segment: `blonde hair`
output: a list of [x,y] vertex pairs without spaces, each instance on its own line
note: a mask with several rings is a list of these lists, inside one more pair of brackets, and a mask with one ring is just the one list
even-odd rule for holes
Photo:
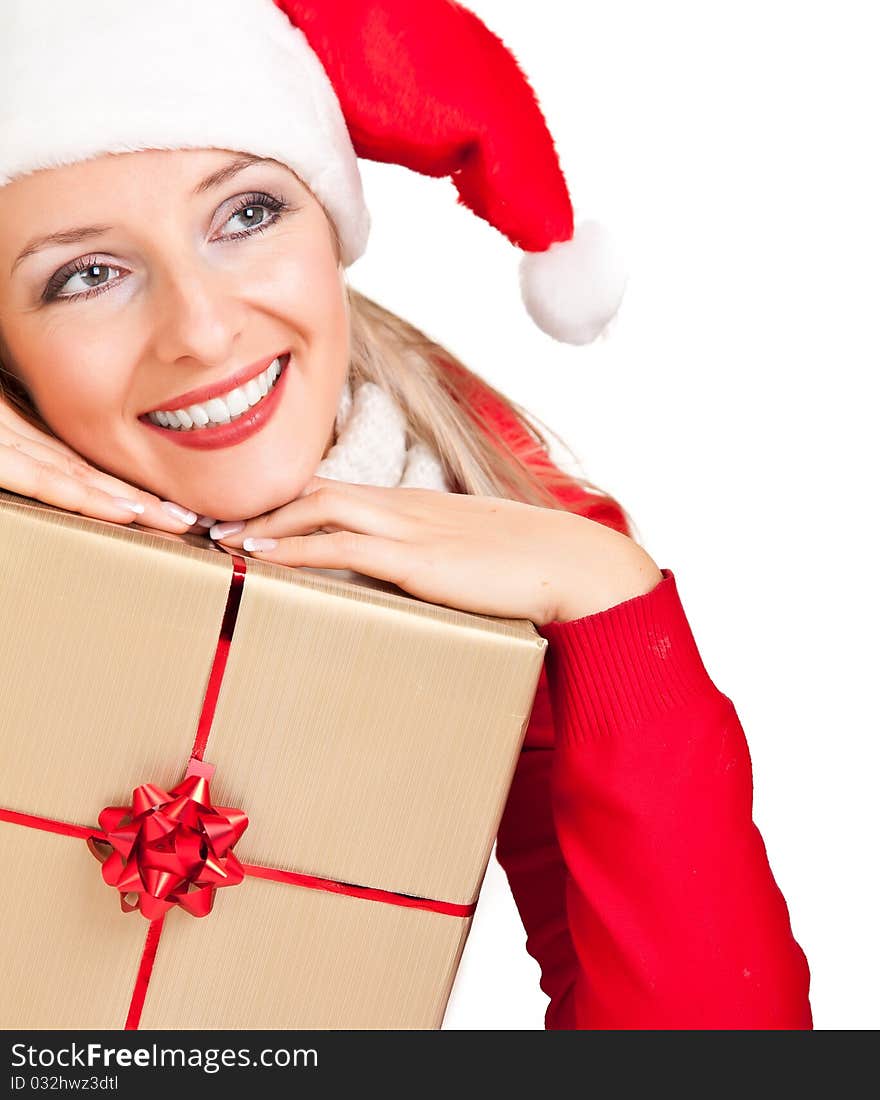
[[[579,490],[621,512],[631,537],[636,528],[628,513],[617,500],[584,477],[561,470],[550,462],[547,435],[552,435],[575,457],[568,445],[539,420],[466,367],[456,356],[405,320],[349,286],[348,291],[351,315],[351,349],[350,380],[353,390],[364,380],[379,385],[394,398],[405,414],[411,441],[422,441],[437,452],[453,492],[506,498],[542,507],[574,510],[560,499],[559,490],[570,499]],[[505,425],[503,433],[498,430],[499,420]]]
[[[579,512],[589,509],[599,519],[640,543],[637,525],[619,501],[583,476],[561,470],[550,461],[547,435],[552,434],[576,462],[576,455],[560,436],[464,365],[455,355],[404,319],[348,285],[351,339],[349,381],[353,391],[363,380],[375,383],[391,395],[405,415],[410,443],[420,441],[432,448],[439,458],[453,492],[510,499],[540,507]],[[343,250],[335,222],[305,182],[299,180],[323,210],[338,263]],[[499,419],[505,428],[499,433]]]
[[[638,542],[637,528],[629,514],[615,498],[584,477],[561,470],[549,460],[548,427],[465,366],[456,356],[405,320],[348,285],[351,332],[349,380],[353,390],[364,380],[378,384],[398,403],[406,417],[411,442],[422,441],[438,455],[453,492],[499,497],[547,508],[579,512],[589,511]],[[41,418],[26,389],[0,360],[0,398],[40,431],[54,435]],[[325,213],[338,260],[341,250],[334,220]],[[574,458],[574,453],[556,433],[551,434]]]

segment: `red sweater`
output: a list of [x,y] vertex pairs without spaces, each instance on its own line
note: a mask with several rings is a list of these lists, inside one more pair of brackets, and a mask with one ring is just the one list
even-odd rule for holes
[[[762,837],[752,819],[752,771],[746,739],[733,703],[713,683],[702,663],[670,569],[661,569],[663,578],[652,591],[595,614],[538,628],[549,644],[524,744],[498,834],[496,857],[505,871],[527,935],[526,948],[541,966],[541,988],[551,999],[545,1015],[546,1029],[811,1029],[810,974],[805,954],[793,937],[787,905],[772,875]],[[572,510],[629,534],[623,514],[606,500],[574,486],[557,494]],[[499,432],[516,445],[525,438],[495,411]]]

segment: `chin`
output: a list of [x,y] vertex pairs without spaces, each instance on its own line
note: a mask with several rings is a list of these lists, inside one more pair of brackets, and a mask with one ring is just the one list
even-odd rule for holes
[[213,493],[200,492],[185,497],[188,507],[202,515],[207,515],[222,522],[251,519],[284,506],[296,498],[310,479],[310,474],[298,479],[286,480],[285,484],[277,487],[263,485],[261,494],[255,496],[252,487],[244,484],[234,487],[224,487]]

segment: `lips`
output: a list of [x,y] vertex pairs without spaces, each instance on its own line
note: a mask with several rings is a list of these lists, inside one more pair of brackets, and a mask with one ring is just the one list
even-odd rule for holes
[[199,404],[220,396],[246,383],[266,370],[277,357],[284,361],[284,357],[288,355],[288,351],[281,351],[242,369],[218,382],[183,392],[144,412],[137,418],[143,420],[150,412],[163,411],[171,411],[191,405]]
[[176,445],[195,450],[213,450],[235,446],[251,438],[269,423],[276,413],[286,389],[288,377],[291,373],[289,367],[290,355],[284,353],[281,373],[267,395],[246,413],[225,424],[212,425],[196,430],[176,430],[153,423],[147,415],[138,418],[145,428],[158,434],[157,438]]

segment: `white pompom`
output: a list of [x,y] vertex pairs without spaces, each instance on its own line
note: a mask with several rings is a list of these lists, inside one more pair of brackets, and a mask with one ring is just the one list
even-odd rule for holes
[[586,221],[577,225],[572,239],[554,244],[544,252],[527,252],[520,262],[520,282],[522,297],[528,313],[541,329],[556,340],[575,345],[589,344],[599,336],[617,313],[626,287],[627,275],[620,251],[608,230],[598,221]]

